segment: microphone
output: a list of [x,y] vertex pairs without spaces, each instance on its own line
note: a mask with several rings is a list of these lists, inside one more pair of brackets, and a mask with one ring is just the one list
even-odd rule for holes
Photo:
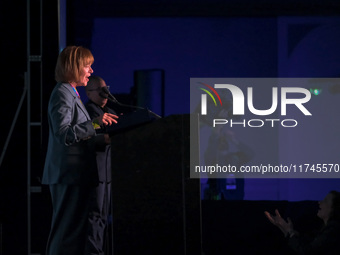
[[[107,98],[109,99],[115,103],[120,104],[116,98],[111,94],[107,87],[102,87],[102,92],[100,92],[100,96],[105,97],[103,98]],[[103,92],[105,93],[102,93]]]
[[137,109],[146,110],[151,114],[157,118],[161,118],[160,116],[153,112],[148,109],[146,109],[142,107],[130,105],[123,104],[118,101],[110,92],[107,87],[102,87],[102,92],[100,92],[100,96],[107,98],[114,103],[115,103],[121,106],[126,107],[133,108]]
[[100,92],[99,93],[99,94],[102,98],[107,99],[108,99],[108,95],[106,93]]

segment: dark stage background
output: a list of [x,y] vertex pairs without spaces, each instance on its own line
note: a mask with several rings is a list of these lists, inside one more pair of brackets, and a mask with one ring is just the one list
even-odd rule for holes
[[[177,1],[117,1],[101,0],[45,1],[31,0],[31,56],[42,56],[38,61],[31,61],[31,97],[31,103],[27,102],[25,86],[25,74],[28,70],[27,41],[27,1],[3,2],[0,9],[2,64],[0,151],[3,156],[0,168],[0,254],[27,254],[28,249],[37,254],[44,254],[44,248],[49,229],[51,211],[48,189],[40,184],[47,140],[46,108],[50,92],[54,85],[54,66],[60,49],[71,44],[81,45],[90,48],[95,58],[94,74],[102,76],[118,99],[133,104],[138,96],[135,91],[136,71],[156,77],[155,84],[164,83],[164,94],[158,89],[150,91],[153,111],[165,117],[176,114],[189,114],[189,78],[195,77],[340,77],[340,3],[331,0],[315,1],[290,1],[264,0],[255,2],[250,0],[234,1],[230,0],[198,1],[189,0]],[[272,208],[277,204],[288,211],[295,207],[301,215],[302,207],[297,202],[309,200],[308,206],[313,207],[315,201],[322,199],[330,189],[340,189],[340,180],[303,179],[289,180],[285,179],[245,180],[244,201],[202,201],[202,241],[206,254],[220,254],[229,249],[237,254],[237,246],[249,237],[234,235],[239,227],[246,228],[241,223],[240,208],[255,210],[259,218],[263,209]],[[328,148],[327,141],[340,141],[339,133],[340,123],[334,122],[329,128],[330,132],[320,134],[320,127],[315,127],[315,136],[320,138],[310,140],[313,146],[323,146],[326,153],[317,157],[338,158],[339,147]],[[339,115],[339,94],[329,92],[324,94],[324,100],[331,102],[328,114],[335,116]],[[31,137],[27,135],[27,109],[31,105],[31,121],[41,123],[31,127]],[[274,230],[261,218],[266,236]],[[62,8],[60,31],[58,28],[58,2]],[[247,144],[262,143],[266,144],[266,140],[259,141],[246,138]],[[214,245],[214,235],[218,235],[218,244]],[[265,245],[264,239],[260,239],[257,244]],[[86,96],[81,89],[82,98],[86,102]],[[206,184],[206,180],[202,179],[202,189]],[[160,69],[165,76],[158,77]],[[221,238],[225,234],[231,241]],[[294,134],[294,139],[304,134]],[[257,245],[253,239],[252,248]],[[39,36],[38,27],[43,32]],[[264,254],[264,250],[259,250],[259,254]],[[30,138],[31,146],[26,145]],[[235,216],[234,225],[230,222]],[[27,164],[31,166],[28,174]],[[283,156],[290,156],[282,151]],[[42,15],[38,12],[41,6]]]

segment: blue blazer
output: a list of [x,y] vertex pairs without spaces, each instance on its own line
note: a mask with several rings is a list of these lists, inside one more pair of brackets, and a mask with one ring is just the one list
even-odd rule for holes
[[[98,176],[100,182],[111,182],[112,177],[111,168],[111,145],[106,145],[104,138],[104,133],[107,133],[106,127],[102,126],[99,130],[100,133],[96,136],[97,165],[98,169]],[[95,118],[107,112],[109,113],[116,114],[114,110],[106,106],[103,108],[93,102],[90,99],[85,105],[86,108],[91,118]]]
[[50,98],[48,108],[49,138],[42,182],[44,184],[59,184],[96,185],[98,182],[98,175],[96,163],[96,156],[94,142],[94,137],[96,133],[89,115],[85,107],[71,85],[67,83],[58,83],[52,92]]

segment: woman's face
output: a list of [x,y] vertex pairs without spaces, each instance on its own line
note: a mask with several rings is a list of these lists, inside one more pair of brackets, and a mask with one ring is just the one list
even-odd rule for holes
[[332,204],[333,196],[330,192],[322,201],[319,201],[319,209],[317,215],[320,219],[321,218],[326,224],[328,220],[332,211]]
[[79,79],[81,79],[77,82],[77,86],[86,86],[89,80],[88,77],[93,73],[93,69],[91,68],[91,64],[87,64],[89,65],[85,65],[80,71],[80,74]]

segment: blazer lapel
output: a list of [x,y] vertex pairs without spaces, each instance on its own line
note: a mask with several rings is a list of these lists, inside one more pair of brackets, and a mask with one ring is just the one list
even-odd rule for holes
[[79,107],[83,112],[88,120],[92,120],[91,119],[84,105],[81,100],[73,89],[72,85],[68,83],[65,83],[65,86],[70,92],[74,97],[76,102]]
[[92,120],[91,119],[83,103],[80,98],[76,97],[76,101],[78,105],[79,106],[86,116],[88,120]]

